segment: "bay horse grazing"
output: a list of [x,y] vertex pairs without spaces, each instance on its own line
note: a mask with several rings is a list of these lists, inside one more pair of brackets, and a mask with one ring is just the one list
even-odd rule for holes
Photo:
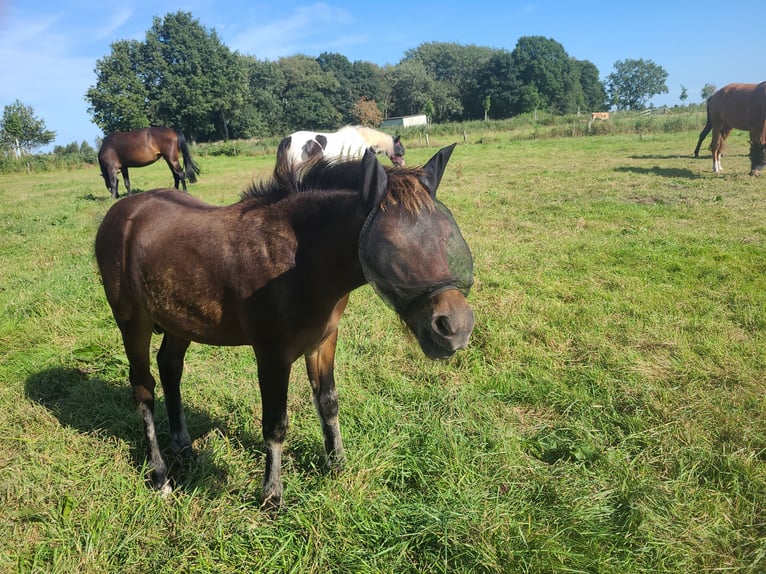
[[383,132],[365,126],[345,126],[336,132],[330,133],[307,131],[297,131],[284,138],[279,145],[277,155],[277,162],[282,162],[286,160],[295,165],[308,160],[313,160],[324,157],[330,159],[349,159],[360,158],[368,148],[377,153],[385,153],[394,165],[405,166],[404,156],[405,152],[400,136],[393,137]]
[[720,158],[724,142],[733,129],[750,131],[750,148],[751,167],[750,175],[759,175],[766,165],[766,158],[764,150],[766,145],[766,81],[758,84],[730,84],[717,91],[708,99],[706,124],[700,134],[694,153],[694,157],[699,157],[699,150],[707,134],[712,130],[711,148],[713,155],[713,171],[718,172],[722,171]]
[[[146,166],[155,162],[161,157],[165,159],[174,176],[174,185],[177,190],[181,181],[185,192],[187,189],[186,180],[193,184],[197,181],[196,176],[200,171],[199,167],[192,161],[191,154],[185,138],[181,131],[163,127],[151,127],[136,130],[110,133],[103,140],[98,157],[102,175],[113,199],[118,199],[118,185],[117,172],[121,171],[128,196],[131,192],[128,168]],[[184,164],[183,170],[179,161],[179,150],[183,156]]]
[[191,341],[214,345],[250,345],[255,353],[262,404],[262,426],[266,458],[261,500],[268,508],[282,504],[281,455],[288,425],[286,409],[288,382],[292,364],[303,355],[322,429],[328,466],[335,469],[344,463],[334,376],[334,360],[339,322],[352,290],[368,282],[412,331],[425,355],[432,359],[446,358],[467,345],[475,321],[466,299],[473,281],[471,254],[449,210],[434,197],[454,145],[440,150],[423,168],[383,167],[369,149],[361,160],[342,162],[321,161],[299,174],[286,163],[277,164],[272,181],[252,186],[235,205],[211,206],[189,195],[158,189],[127,197],[111,206],[98,230],[94,247],[106,295],[123,338],[134,400],[143,419],[153,488],[169,493],[168,471],[158,444],[154,419],[155,380],[150,372],[150,341],[153,331],[164,333],[157,359],[169,422],[172,450],[188,453],[191,445],[181,402],[180,384],[185,354]]

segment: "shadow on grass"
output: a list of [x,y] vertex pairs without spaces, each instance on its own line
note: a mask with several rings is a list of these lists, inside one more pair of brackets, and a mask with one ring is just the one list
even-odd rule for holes
[[[30,375],[25,382],[25,392],[29,399],[45,407],[64,425],[83,433],[116,438],[128,444],[137,479],[144,467],[146,442],[142,422],[133,404],[131,389],[128,384],[117,384],[76,368],[54,367]],[[259,465],[264,465],[265,453],[261,437],[239,429],[229,432],[226,421],[213,419],[205,412],[188,405],[184,406],[188,428],[194,442],[194,457],[178,457],[169,450],[169,434],[164,403],[159,392],[155,408],[155,414],[160,444],[169,467],[174,489],[188,492],[196,491],[206,497],[217,498],[229,492],[227,464],[216,463],[215,447],[206,439],[216,434],[228,436],[245,450],[256,452]],[[295,471],[314,475],[322,465],[323,457],[321,445],[311,441],[288,441],[286,454],[290,456]],[[256,499],[261,492],[257,489],[248,495]]]
[[702,177],[700,174],[687,169],[679,168],[664,168],[659,166],[649,167],[651,168],[633,166],[616,167],[614,171],[625,173],[648,174],[656,175],[669,178],[679,178],[698,179]]

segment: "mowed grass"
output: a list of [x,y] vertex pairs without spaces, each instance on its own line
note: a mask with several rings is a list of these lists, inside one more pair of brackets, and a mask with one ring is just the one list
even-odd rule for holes
[[[295,363],[289,398],[290,427],[284,463],[286,509],[277,515],[261,513],[257,504],[264,464],[256,370],[250,349],[191,346],[182,388],[197,459],[190,462],[171,460],[176,490],[163,500],[144,483],[142,425],[132,406],[124,353],[93,261],[92,246],[97,224],[112,202],[95,168],[0,178],[0,572],[591,572],[616,573],[764,572],[766,561],[766,180],[749,177],[746,134],[732,134],[722,176],[711,173],[711,159],[691,159],[698,132],[516,141],[499,134],[471,136],[455,150],[440,190],[474,252],[476,282],[470,297],[477,321],[470,346],[447,362],[428,362],[394,315],[366,286],[355,292],[341,326],[336,368],[348,468],[336,476],[324,473],[321,437],[302,363]],[[190,192],[216,204],[233,202],[249,181],[268,175],[272,157],[200,157],[203,173]],[[132,170],[133,186],[144,190],[173,183],[165,165]],[[442,142],[432,140],[430,150],[408,143],[408,164],[424,163]],[[157,412],[161,446],[169,443],[161,390]]]

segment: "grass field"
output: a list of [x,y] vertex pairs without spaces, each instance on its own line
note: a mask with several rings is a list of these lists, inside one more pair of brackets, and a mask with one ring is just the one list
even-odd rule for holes
[[[429,362],[369,286],[355,292],[341,326],[336,369],[348,468],[335,477],[324,473],[321,437],[302,363],[293,370],[289,402],[291,422],[285,454],[285,511],[266,515],[257,506],[264,464],[255,366],[250,349],[191,346],[182,387],[196,456],[192,462],[172,461],[175,493],[163,499],[148,489],[143,479],[143,431],[131,402],[125,356],[95,269],[92,246],[97,223],[112,203],[96,168],[0,176],[0,556],[0,571],[61,573],[148,572],[334,572],[681,573],[766,571],[766,180],[749,177],[746,133],[732,134],[722,176],[712,174],[710,157],[691,159],[697,131],[514,141],[499,133],[470,136],[457,147],[441,185],[441,198],[453,211],[474,254],[476,283],[470,297],[477,321],[470,346],[447,362]],[[189,191],[215,204],[233,202],[250,180],[269,174],[272,157],[199,157],[204,173]],[[132,170],[132,185],[143,190],[173,183],[165,165]],[[443,141],[431,137],[431,150],[408,143],[407,163],[423,163]],[[161,446],[169,445],[161,392],[157,412]]]

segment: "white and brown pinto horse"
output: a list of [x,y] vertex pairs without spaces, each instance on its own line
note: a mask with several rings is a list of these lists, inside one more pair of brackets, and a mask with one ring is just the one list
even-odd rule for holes
[[286,160],[293,165],[309,160],[324,159],[357,159],[362,157],[367,149],[371,149],[374,153],[385,153],[395,166],[405,166],[404,155],[405,151],[399,135],[395,137],[380,131],[362,126],[346,126],[333,133],[326,133],[310,131],[297,131],[286,137],[280,142],[277,153],[277,159],[278,163]]
[[733,129],[749,131],[751,147],[750,151],[751,167],[750,175],[759,175],[766,165],[766,81],[758,84],[730,84],[717,91],[707,101],[707,121],[699,137],[694,156],[698,158],[701,145],[708,133],[712,130],[711,149],[713,153],[713,171],[718,172],[722,171],[720,159],[724,142]]

